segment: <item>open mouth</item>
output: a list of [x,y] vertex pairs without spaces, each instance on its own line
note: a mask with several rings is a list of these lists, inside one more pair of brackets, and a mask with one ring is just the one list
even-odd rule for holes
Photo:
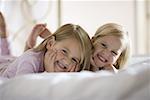
[[108,60],[106,58],[99,54],[94,55],[96,56],[92,56],[92,65],[101,69],[104,69],[102,67],[107,64]]
[[59,61],[56,61],[55,64],[55,71],[58,72],[58,71],[61,72],[65,72],[66,68],[67,68],[64,64]]
[[104,57],[99,54],[97,54],[97,57],[101,62],[106,63],[107,61],[108,60],[104,58]]

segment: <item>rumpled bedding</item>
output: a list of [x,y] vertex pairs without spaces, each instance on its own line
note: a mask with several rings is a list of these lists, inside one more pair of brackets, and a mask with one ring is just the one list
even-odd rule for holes
[[150,59],[146,59],[144,62],[144,60],[140,63],[134,64],[130,64],[128,68],[125,70],[120,71],[116,74],[115,74],[105,71],[95,72],[97,73],[85,71],[78,73],[77,72],[71,73],[51,73],[33,74],[16,77],[12,79],[2,79],[0,82],[0,100],[150,100]]

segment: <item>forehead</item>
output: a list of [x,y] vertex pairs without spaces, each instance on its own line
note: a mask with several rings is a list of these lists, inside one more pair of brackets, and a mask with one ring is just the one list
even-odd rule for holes
[[100,42],[105,43],[112,49],[115,50],[123,49],[124,45],[124,43],[123,39],[119,38],[121,37],[115,36],[102,36],[104,37],[100,37],[95,41],[99,43],[99,42],[102,43]]
[[75,58],[81,59],[81,46],[78,40],[74,38],[67,38],[69,39],[65,39],[57,42],[57,48],[61,48],[59,49],[63,48],[67,49],[72,57],[77,57]]

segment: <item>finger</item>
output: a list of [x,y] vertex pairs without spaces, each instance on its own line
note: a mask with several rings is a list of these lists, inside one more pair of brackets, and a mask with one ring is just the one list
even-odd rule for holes
[[75,72],[78,72],[80,69],[79,65],[76,65],[75,70]]
[[113,71],[113,65],[109,64],[110,65],[104,66],[105,71],[106,70]]
[[54,64],[56,57],[56,51],[52,50],[49,52],[49,55],[48,60],[49,58],[48,62],[53,62],[49,65],[54,73],[55,70],[54,69],[54,66],[55,68]]
[[70,72],[75,72],[75,70],[76,66],[71,66],[71,68],[67,71]]
[[99,71],[99,67],[94,67],[93,65],[90,69],[90,70],[96,72],[94,71]]

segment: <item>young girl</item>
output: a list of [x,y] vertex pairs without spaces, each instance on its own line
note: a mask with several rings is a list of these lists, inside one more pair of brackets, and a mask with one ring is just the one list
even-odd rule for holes
[[[106,70],[116,72],[120,69],[124,67],[128,60],[130,56],[130,43],[128,35],[127,31],[126,33],[122,26],[115,23],[109,23],[102,26],[97,30],[95,34],[92,38],[91,40],[93,45],[93,52],[91,56],[91,66],[88,68],[87,66],[87,70],[93,71]],[[46,35],[43,35],[43,37],[46,37]]]
[[[55,34],[50,35],[40,44],[35,48],[31,49],[27,51],[22,55],[16,58],[7,56],[0,57],[0,76],[6,77],[9,78],[19,75],[30,73],[37,73],[46,71],[49,72],[67,72],[80,71],[88,66],[89,66],[91,50],[91,43],[88,35],[79,25],[67,24],[62,26],[54,33]],[[2,41],[3,42],[6,42],[1,40],[1,45],[3,45]],[[1,37],[1,39],[6,39],[5,37]],[[2,21],[1,19],[1,21],[0,24]]]
[[95,34],[92,38],[91,40],[93,45],[93,53],[91,57],[91,65],[90,70],[95,71],[102,70],[106,70],[113,71],[117,72],[117,69],[119,69],[123,68],[127,61],[129,57],[130,53],[130,43],[128,35],[126,31],[124,31],[122,26],[115,23],[109,23],[102,26],[97,30]]

